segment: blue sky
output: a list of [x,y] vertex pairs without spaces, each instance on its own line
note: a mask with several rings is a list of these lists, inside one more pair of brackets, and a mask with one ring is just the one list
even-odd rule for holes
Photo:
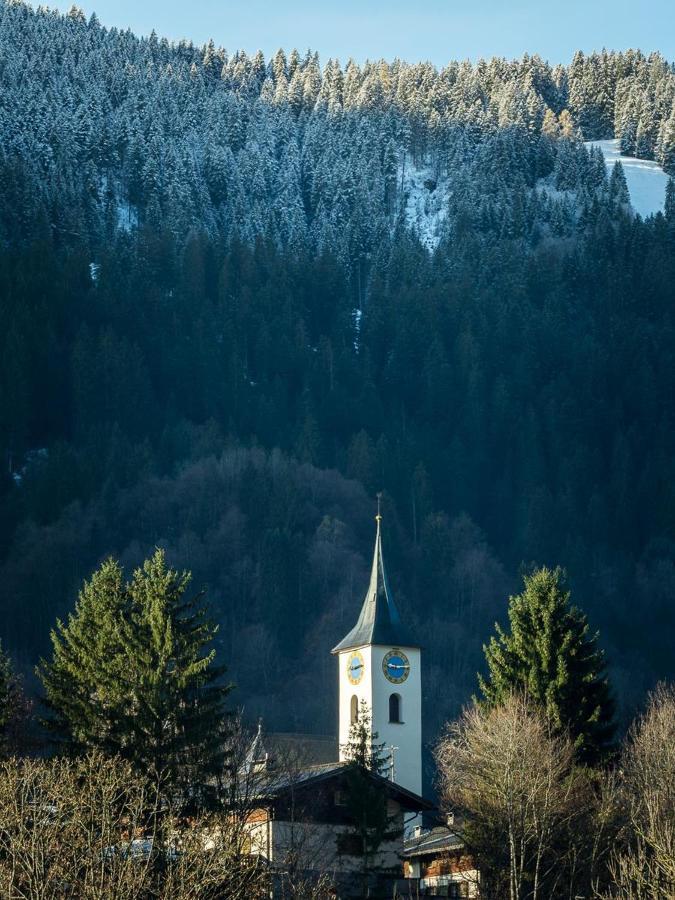
[[[477,58],[481,56],[519,56],[524,52],[535,52],[552,62],[567,62],[576,48],[588,51],[601,48],[659,50],[670,59],[675,59],[675,3],[671,0],[537,0],[406,0],[339,0],[276,0],[188,0],[83,0],[78,4],[88,14],[95,10],[104,24],[129,27],[138,34],[147,34],[154,28],[160,35],[178,39],[186,36],[199,44],[211,37],[229,50],[241,48],[251,52],[261,49],[268,55],[279,47],[318,50],[324,60],[334,55],[344,62],[350,55],[356,59],[401,57],[410,61],[428,59],[440,66],[450,59]],[[65,10],[73,4],[69,1],[49,4]]]

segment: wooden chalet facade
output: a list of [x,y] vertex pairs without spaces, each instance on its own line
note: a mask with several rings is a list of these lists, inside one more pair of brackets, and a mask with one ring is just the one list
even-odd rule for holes
[[466,854],[462,841],[450,826],[442,825],[427,831],[419,829],[405,841],[403,856],[405,878],[417,881],[419,897],[477,898],[479,894],[479,875],[470,857]]

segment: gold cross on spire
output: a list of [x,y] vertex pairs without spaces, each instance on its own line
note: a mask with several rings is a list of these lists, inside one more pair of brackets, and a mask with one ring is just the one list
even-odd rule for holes
[[377,493],[377,511],[376,520],[379,526],[382,519],[381,510],[381,506],[382,492]]

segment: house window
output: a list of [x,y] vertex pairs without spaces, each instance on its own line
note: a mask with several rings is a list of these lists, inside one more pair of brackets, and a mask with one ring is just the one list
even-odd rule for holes
[[358,699],[356,695],[353,695],[351,699],[350,710],[350,718],[351,724],[355,724],[358,720]]
[[402,723],[401,696],[395,693],[390,695],[389,702],[389,723]]
[[469,894],[468,890],[469,886],[467,881],[460,882],[449,883],[449,897],[454,898],[468,898]]

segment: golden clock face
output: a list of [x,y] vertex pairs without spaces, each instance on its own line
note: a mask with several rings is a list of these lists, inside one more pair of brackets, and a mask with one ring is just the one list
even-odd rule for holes
[[391,682],[397,684],[403,683],[408,677],[410,670],[410,663],[406,655],[401,650],[393,649],[384,656],[382,666],[385,677]]
[[350,654],[347,660],[347,672],[350,683],[354,685],[358,684],[362,679],[364,672],[364,661],[360,652],[356,651]]

